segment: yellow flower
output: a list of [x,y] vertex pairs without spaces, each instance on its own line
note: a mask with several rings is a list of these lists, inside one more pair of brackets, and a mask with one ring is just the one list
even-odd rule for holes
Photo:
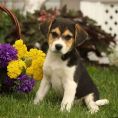
[[27,51],[27,48],[25,44],[22,43],[24,42],[20,39],[21,40],[17,40],[13,46],[17,49],[18,53],[18,59],[22,59],[25,61],[19,60],[15,61],[11,61],[8,66],[7,69],[8,72],[7,73],[10,78],[16,79],[23,71],[23,69],[24,69],[27,75],[32,76],[35,80],[39,80],[42,79],[43,72],[42,67],[43,69],[43,65],[45,58],[46,55],[45,54],[43,51],[36,49],[30,49],[30,51]]
[[33,73],[33,78],[36,80],[41,80],[43,77],[43,73],[42,69],[37,70],[39,71],[35,71],[34,75]]
[[25,56],[27,52],[27,48],[25,44],[23,44],[23,40],[19,39],[21,40],[17,40],[13,46],[17,49],[18,53],[18,58],[22,58],[25,57]]
[[36,58],[35,56],[36,59],[32,61],[32,65],[28,68],[27,67],[26,73],[31,76],[34,76],[32,77],[36,80],[41,80],[43,75],[43,69],[42,71],[44,60],[46,59],[44,57],[40,57]]
[[29,65],[31,66],[27,68],[26,73],[31,76],[34,76],[32,77],[36,80],[41,80],[43,75],[43,69],[42,71],[44,60],[45,60],[45,56],[46,56],[44,52],[43,54],[43,51],[36,49],[30,49],[30,50],[28,53],[27,51],[26,58],[30,58],[32,61],[31,65]]
[[9,63],[7,67],[7,75],[12,79],[17,79],[18,76],[22,73],[25,68],[26,70],[26,65],[24,61],[20,60],[16,60],[9,62]]
[[36,49],[31,49],[29,50],[31,51],[27,52],[26,57],[31,58],[33,60],[34,60],[41,57],[45,58],[46,55],[45,54],[43,51]]
[[30,68],[29,66],[26,70],[26,73],[31,76],[33,75],[33,69],[31,65]]

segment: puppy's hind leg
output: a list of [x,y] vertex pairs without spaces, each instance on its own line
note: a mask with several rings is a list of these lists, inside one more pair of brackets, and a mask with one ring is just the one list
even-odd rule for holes
[[40,84],[40,86],[36,94],[36,96],[34,100],[34,104],[39,104],[37,103],[41,102],[46,95],[50,87],[50,84],[46,77],[44,76]]
[[87,106],[91,114],[95,113],[99,111],[99,107],[94,100],[94,96],[92,92],[91,94],[88,94],[88,95],[84,97],[85,103]]

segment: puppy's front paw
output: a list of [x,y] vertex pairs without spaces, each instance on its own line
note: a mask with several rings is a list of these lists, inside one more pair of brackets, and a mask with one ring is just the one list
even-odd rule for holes
[[91,107],[89,112],[92,114],[93,114],[99,111],[99,107],[96,105],[95,105]]
[[65,111],[70,112],[70,111],[72,104],[68,102],[66,103],[67,102],[63,102],[61,103],[61,107],[60,111],[63,111],[61,112]]
[[39,99],[35,98],[34,101],[35,106],[36,105],[39,104]]

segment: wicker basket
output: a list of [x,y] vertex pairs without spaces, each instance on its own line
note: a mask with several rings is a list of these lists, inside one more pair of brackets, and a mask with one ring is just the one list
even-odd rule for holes
[[[14,43],[16,40],[21,39],[21,30],[20,25],[17,18],[12,11],[11,11],[4,6],[0,4],[0,11],[2,11],[6,13],[11,19],[15,27],[15,29],[16,37],[12,43]],[[0,82],[0,94],[6,92],[4,93],[12,92],[12,89],[9,89],[9,87],[5,85],[4,86],[4,82],[2,79]],[[0,67],[0,71],[1,75],[0,73],[0,78],[5,78],[5,77],[7,73],[5,75],[5,72],[6,70]],[[5,43],[7,43],[6,40],[5,38]]]
[[[17,18],[12,11],[6,8],[6,7],[1,4],[0,5],[0,10],[3,11],[8,14],[11,19],[12,20],[14,25],[15,25],[16,39],[14,40],[21,39],[21,30],[19,22]],[[14,43],[13,41],[12,43]]]

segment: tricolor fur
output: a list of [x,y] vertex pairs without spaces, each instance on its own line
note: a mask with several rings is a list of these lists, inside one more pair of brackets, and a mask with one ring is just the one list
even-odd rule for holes
[[51,22],[48,28],[48,30],[44,29],[41,30],[43,31],[47,31],[48,40],[49,48],[43,69],[43,78],[40,85],[39,89],[34,100],[35,105],[36,104],[42,101],[45,96],[50,88],[53,88],[58,94],[62,96],[61,111],[65,110],[70,111],[75,99],[83,99],[86,105],[90,111],[92,113],[96,112],[99,110],[99,106],[103,105],[108,104],[108,100],[107,99],[99,100],[99,94],[98,90],[85,68],[81,62],[78,52],[76,50],[76,46],[83,44],[86,41],[87,37],[87,33],[78,25],[80,24],[76,24],[70,20],[62,18],[58,18]]

